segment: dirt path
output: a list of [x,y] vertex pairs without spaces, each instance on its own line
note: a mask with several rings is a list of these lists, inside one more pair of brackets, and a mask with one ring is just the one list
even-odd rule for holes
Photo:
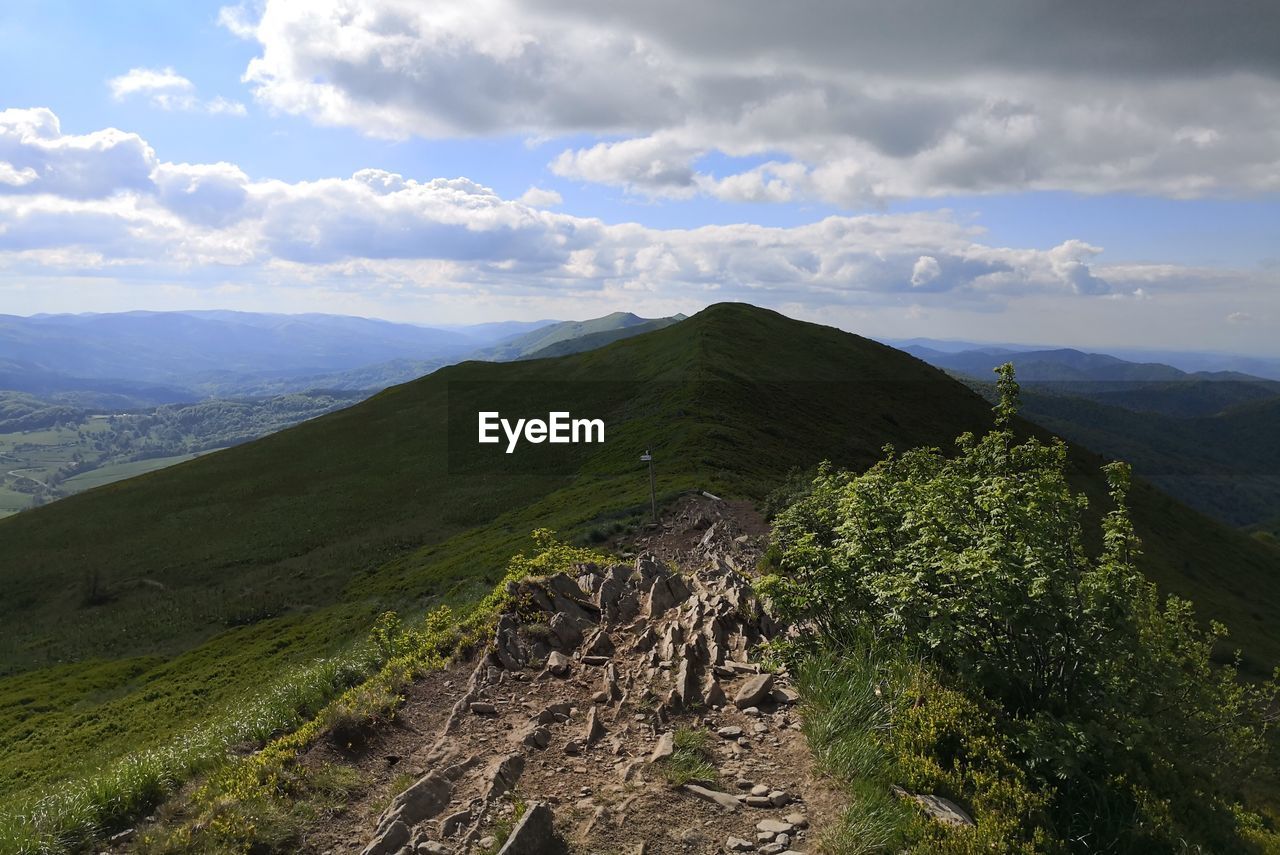
[[[657,528],[616,549],[640,553],[634,561],[609,567],[580,566],[576,578],[564,574],[519,587],[520,613],[502,616],[492,648],[480,659],[416,683],[396,724],[356,750],[327,743],[314,748],[304,761],[355,764],[371,782],[343,813],[311,831],[303,844],[306,852],[378,855],[493,853],[516,825],[503,853],[628,853],[817,852],[818,831],[841,810],[842,795],[814,771],[786,674],[768,675],[748,661],[755,645],[780,631],[751,594],[749,576],[763,545],[765,525],[748,505],[697,497],[687,499]],[[664,757],[676,744],[702,743],[702,752],[681,749],[680,757],[703,757],[702,780],[684,781]]]

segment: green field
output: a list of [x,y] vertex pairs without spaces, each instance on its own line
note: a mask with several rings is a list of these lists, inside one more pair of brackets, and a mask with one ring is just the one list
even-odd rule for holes
[[171,456],[152,458],[145,460],[106,465],[82,474],[72,476],[63,483],[70,492],[78,492],[146,473],[194,459],[202,455],[201,451]]
[[[992,423],[987,401],[934,368],[869,340],[740,305],[720,305],[670,328],[565,358],[505,364],[463,363],[264,439],[94,490],[0,521],[0,619],[7,629],[0,643],[0,719],[0,798],[37,790],[178,733],[280,677],[293,665],[330,653],[363,633],[374,613],[388,607],[415,613],[437,602],[470,603],[498,579],[509,555],[527,546],[530,530],[545,525],[584,539],[634,524],[644,514],[648,485],[637,455],[649,448],[657,459],[661,499],[695,487],[760,500],[792,470],[825,459],[860,470],[880,457],[883,444],[948,446],[960,431],[983,431]],[[1226,621],[1257,669],[1280,660],[1280,550],[1205,518],[1141,484],[1133,494],[1135,522],[1147,545],[1146,570],[1158,582],[1195,600],[1202,613]],[[536,416],[554,408],[607,419],[605,445],[523,447],[513,455],[474,444],[477,409]],[[1100,510],[1104,493],[1097,457],[1079,450],[1072,457],[1072,476]]]
[[207,452],[238,444],[348,405],[364,396],[360,393],[311,392],[256,399],[202,401],[197,403],[163,406],[126,413],[100,414],[20,393],[0,392],[0,461],[0,516],[43,505],[74,493],[185,461]]

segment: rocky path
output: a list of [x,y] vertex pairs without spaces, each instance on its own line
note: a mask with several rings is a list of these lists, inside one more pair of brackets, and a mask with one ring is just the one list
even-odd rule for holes
[[[401,728],[372,753],[387,757],[377,774],[408,784],[380,811],[372,798],[357,804],[307,841],[309,851],[371,855],[521,853],[783,853],[816,852],[817,830],[840,809],[841,795],[814,773],[787,676],[766,673],[750,661],[755,646],[780,631],[752,594],[749,576],[758,554],[762,524],[748,509],[703,496],[686,501],[663,525],[634,545],[645,553],[615,566],[580,565],[573,572],[517,585],[515,610],[500,617],[493,642],[477,661],[416,685],[403,713]],[[680,760],[700,756],[704,765],[693,777],[673,771]]]

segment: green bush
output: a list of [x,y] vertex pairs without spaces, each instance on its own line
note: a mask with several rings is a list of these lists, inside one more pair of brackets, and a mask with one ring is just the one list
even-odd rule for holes
[[[954,458],[928,448],[898,454],[888,447],[885,459],[861,476],[821,466],[810,491],[777,517],[774,527],[780,573],[765,580],[763,590],[787,617],[810,623],[830,650],[848,649],[847,639],[873,637],[911,651],[939,681],[931,702],[913,708],[938,711],[948,726],[932,722],[903,750],[933,761],[961,796],[983,812],[973,759],[955,752],[957,743],[981,740],[992,776],[1025,778],[1014,790],[1046,795],[1035,825],[1047,836],[1080,851],[1246,851],[1240,789],[1263,761],[1277,684],[1243,684],[1233,665],[1215,666],[1210,655],[1226,628],[1199,629],[1188,601],[1162,598],[1135,566],[1140,547],[1126,510],[1129,468],[1117,462],[1105,467],[1114,507],[1103,519],[1100,551],[1090,555],[1084,545],[1082,517],[1087,501],[1067,483],[1067,449],[1062,442],[1016,441],[1012,428],[1018,393],[1011,366],[1002,367],[995,430],[982,437],[960,436]],[[1031,805],[1012,791],[1003,802],[990,790],[988,815],[1010,817]],[[991,726],[974,729],[987,715]]]

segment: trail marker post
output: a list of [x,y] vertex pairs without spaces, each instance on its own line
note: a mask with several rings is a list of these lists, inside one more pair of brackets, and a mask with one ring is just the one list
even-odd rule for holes
[[658,525],[658,518],[656,506],[656,486],[653,457],[648,450],[640,457],[640,462],[646,462],[648,465],[651,499],[651,509],[654,525]]

